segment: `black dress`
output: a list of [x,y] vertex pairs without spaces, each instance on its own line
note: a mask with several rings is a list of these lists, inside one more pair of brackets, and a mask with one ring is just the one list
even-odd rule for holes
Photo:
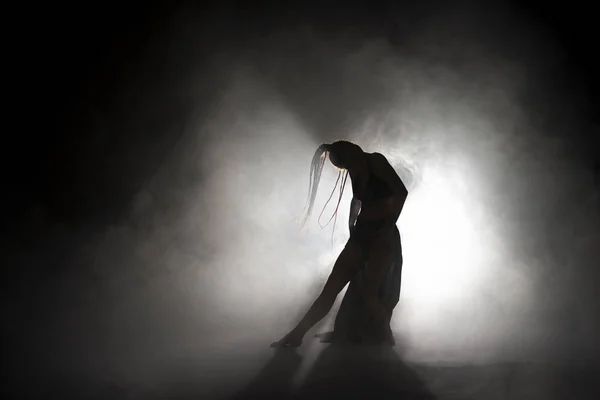
[[[390,321],[395,307],[399,301],[401,285],[401,277],[403,260],[400,234],[396,225],[392,228],[385,227],[385,221],[361,221],[359,217],[350,239],[356,241],[367,251],[372,242],[377,240],[379,234],[392,234],[394,243],[394,257],[386,277],[380,289],[379,294],[387,312],[388,317],[385,325],[376,324],[369,311],[364,299],[361,294],[364,283],[364,270],[370,266],[368,260],[361,270],[353,277],[343,299],[334,324],[334,331],[319,335],[322,342],[361,344],[385,344],[390,342]],[[383,198],[392,195],[391,189],[383,182],[372,175],[369,180],[368,192],[371,198]],[[390,233],[389,229],[394,229]]]

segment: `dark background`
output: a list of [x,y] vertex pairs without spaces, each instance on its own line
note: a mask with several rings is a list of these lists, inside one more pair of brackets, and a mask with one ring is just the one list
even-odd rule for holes
[[[73,6],[60,4],[28,11],[20,33],[9,40],[17,52],[10,62],[20,76],[13,106],[21,110],[7,118],[18,117],[13,128],[6,132],[9,143],[5,148],[5,198],[8,202],[6,219],[15,224],[30,213],[43,213],[45,218],[74,225],[118,219],[142,182],[154,173],[181,133],[161,129],[167,120],[186,119],[185,102],[156,109],[142,129],[127,129],[127,109],[115,109],[114,99],[121,87],[132,87],[134,92],[155,96],[160,96],[161,73],[165,69],[160,60],[143,59],[141,55],[148,46],[161,46],[157,40],[169,17],[184,7],[206,18],[207,37],[203,51],[239,41],[247,34],[266,34],[278,27],[308,22],[325,31],[348,26],[359,27],[366,35],[382,34],[393,40],[401,34],[402,26],[394,19],[395,2],[374,1],[369,3],[301,2],[296,6],[277,7],[266,4],[250,8],[229,2],[190,8],[184,1],[154,2],[139,6],[102,2]],[[534,24],[547,31],[564,51],[568,68],[558,72],[557,85],[565,85],[584,94],[578,111],[581,118],[598,123],[598,59],[595,53],[595,23],[591,6],[581,2],[539,4],[532,2],[514,2],[513,7]],[[598,170],[599,150],[598,133],[594,132],[571,132],[569,139],[580,148],[581,155]],[[93,128],[103,123],[102,113],[124,123],[99,135]],[[433,2],[421,2],[414,6],[417,15],[440,5]],[[144,142],[163,142],[163,146],[144,146]],[[223,10],[228,10],[227,17],[213,17]]]
[[[8,289],[3,294],[3,301],[21,302],[23,310],[38,308],[36,302],[45,302],[42,278],[36,281],[36,291],[30,290],[29,276],[58,276],[66,264],[60,261],[79,243],[71,237],[63,241],[57,233],[68,230],[73,237],[82,231],[99,231],[128,217],[133,197],[157,172],[182,135],[191,113],[218,91],[218,82],[203,82],[204,96],[192,101],[179,91],[172,74],[175,69],[187,77],[186,68],[195,68],[217,50],[225,47],[244,48],[248,36],[267,36],[284,27],[309,24],[325,34],[352,27],[363,37],[386,37],[390,42],[401,41],[404,30],[413,23],[398,10],[412,9],[411,17],[426,15],[432,10],[476,7],[477,2],[459,1],[450,3],[425,1],[409,4],[390,1],[348,2],[317,1],[287,2],[285,6],[254,2],[252,7],[223,1],[201,6],[182,1],[152,1],[141,4],[110,2],[43,5],[12,12],[10,34],[5,36],[8,72],[5,76],[8,103],[4,133],[2,167],[4,209],[1,251],[36,249],[44,234],[51,231],[55,240],[42,243],[53,251],[39,252],[42,262],[19,255],[18,262],[2,262],[3,283]],[[600,64],[597,55],[597,23],[593,3],[540,3],[516,1],[506,5],[546,35],[564,58],[561,69],[548,69],[546,82],[553,82],[554,87],[533,89],[530,100],[532,114],[548,93],[573,93],[578,102],[565,104],[589,129],[553,129],[549,134],[562,135],[561,141],[579,155],[579,163],[595,170],[596,194],[600,190],[599,77]],[[200,35],[193,48],[195,65],[176,65],[167,57],[153,59],[152,54],[168,54],[169,43],[163,34],[171,19],[183,11],[194,15]],[[597,260],[589,260],[574,286],[579,285],[586,296],[571,295],[575,300],[564,308],[572,311],[579,304],[592,311],[600,308],[597,293],[592,290],[597,280]],[[496,37],[497,42],[509,47],[513,38]],[[30,326],[45,327],[53,324],[43,319]],[[575,195],[564,206],[577,208]],[[570,315],[560,316],[568,326]],[[24,312],[19,317],[26,321],[29,315]],[[14,329],[13,338],[23,334]],[[146,110],[140,120],[140,109]]]

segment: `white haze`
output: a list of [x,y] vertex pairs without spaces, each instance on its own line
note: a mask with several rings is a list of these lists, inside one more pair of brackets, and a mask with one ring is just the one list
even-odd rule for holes
[[[308,27],[291,28],[266,37],[248,37],[244,45],[224,47],[211,56],[210,65],[177,79],[189,99],[200,97],[203,81],[214,79],[221,89],[211,97],[211,111],[199,110],[162,167],[132,201],[130,218],[87,241],[77,262],[95,267],[99,290],[88,290],[80,320],[95,319],[72,344],[83,352],[93,352],[100,369],[126,357],[122,369],[148,369],[147,359],[161,359],[239,343],[266,347],[289,329],[318,293],[347,237],[347,220],[351,186],[346,187],[332,244],[331,225],[322,231],[315,220],[335,182],[336,171],[327,164],[320,187],[315,214],[307,231],[300,232],[297,221],[306,200],[311,155],[319,144],[347,137],[370,151],[383,152],[409,184],[410,194],[399,222],[404,252],[402,295],[392,325],[410,361],[463,363],[555,357],[565,348],[555,345],[557,300],[548,299],[548,277],[557,269],[544,248],[524,244],[552,213],[553,200],[565,187],[580,191],[585,200],[588,175],[569,158],[568,151],[539,131],[521,96],[545,62],[554,62],[555,53],[542,46],[545,37],[507,15],[503,24],[486,27],[486,21],[466,14],[432,16],[418,23],[397,48],[378,36],[354,42],[351,35],[325,36]],[[173,63],[194,61],[189,49],[196,43],[194,18],[178,18],[170,42],[191,44],[172,50]],[[588,222],[597,216],[583,199],[577,228],[580,254],[591,254],[593,238]],[[493,39],[504,34],[510,45]],[[578,128],[567,114],[564,122]],[[323,217],[331,216],[331,204]]]

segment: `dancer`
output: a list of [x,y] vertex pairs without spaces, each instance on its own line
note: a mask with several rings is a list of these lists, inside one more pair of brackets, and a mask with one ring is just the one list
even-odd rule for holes
[[308,221],[312,213],[322,170],[328,156],[331,163],[340,170],[341,187],[338,202],[333,218],[336,217],[348,174],[351,180],[353,195],[349,219],[350,237],[345,247],[337,259],[322,291],[298,325],[280,340],[273,343],[271,347],[299,347],[306,333],[329,312],[339,292],[351,281],[350,287],[338,314],[334,332],[326,336],[325,341],[344,341],[366,343],[386,343],[391,345],[395,343],[390,327],[391,314],[399,299],[400,279],[402,261],[399,232],[396,224],[408,195],[408,191],[401,179],[385,157],[378,153],[366,153],[356,144],[346,141],[337,141],[331,144],[324,144],[318,147],[312,159],[309,195],[304,222]]

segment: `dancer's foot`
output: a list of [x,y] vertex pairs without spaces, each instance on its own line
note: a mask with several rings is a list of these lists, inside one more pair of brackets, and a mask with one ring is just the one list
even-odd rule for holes
[[334,339],[334,333],[332,330],[331,332],[319,333],[315,334],[315,337],[320,339],[320,342],[323,343],[332,343]]
[[285,336],[279,341],[272,343],[270,347],[276,348],[297,347],[301,346],[303,337],[300,335],[292,331]]

